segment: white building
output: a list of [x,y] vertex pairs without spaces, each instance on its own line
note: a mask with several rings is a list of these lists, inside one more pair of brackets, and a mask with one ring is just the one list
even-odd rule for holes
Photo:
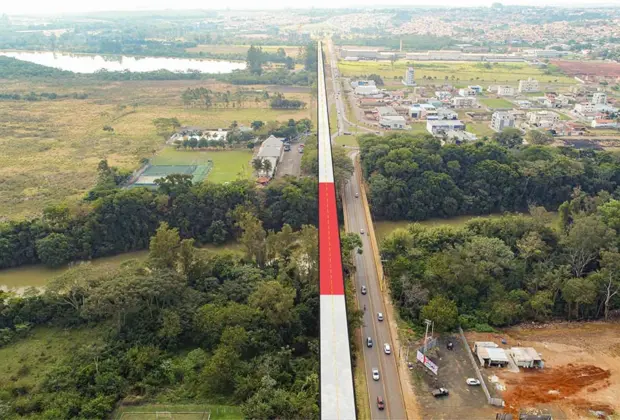
[[340,57],[343,58],[354,57],[360,59],[360,58],[365,59],[375,59],[379,58],[380,54],[378,49],[360,49],[342,48],[340,51]]
[[460,88],[458,92],[460,97],[474,97],[478,94],[476,90],[469,88]]
[[427,124],[426,128],[429,133],[434,135],[447,133],[449,131],[464,131],[466,127],[464,123],[459,120],[427,120]]
[[283,152],[283,138],[278,138],[272,135],[271,135],[262,143],[256,157],[264,160],[268,160],[271,164],[271,170],[265,175],[271,179],[274,175],[278,164],[281,159]]
[[440,120],[457,120],[458,118],[458,114],[452,110],[447,108],[440,108],[438,109],[437,110],[437,119]]
[[442,101],[450,99],[452,97],[452,93],[448,91],[435,91],[435,96],[438,100]]
[[415,72],[413,67],[408,67],[406,71],[405,77],[403,80],[403,84],[407,86],[415,86]]
[[579,103],[581,104],[576,104],[574,108],[574,112],[584,117],[591,117],[595,115],[597,111],[595,104],[589,103]]
[[367,96],[376,95],[380,93],[379,89],[375,86],[374,85],[370,86],[357,86],[354,91],[355,94],[359,96]]
[[538,111],[536,112],[531,112],[527,113],[526,118],[529,124],[539,127],[546,128],[550,128],[554,125],[560,121],[560,117],[557,113],[550,111]]
[[571,98],[562,94],[561,94],[557,96],[556,97],[556,106],[565,107],[569,105]]
[[532,103],[530,101],[526,100],[519,100],[515,101],[515,103],[519,108],[524,109],[528,109],[532,107]]
[[518,90],[519,92],[524,93],[533,92],[537,92],[540,90],[539,85],[539,81],[534,79],[533,80],[531,77],[527,79],[529,80],[523,80],[519,81]]
[[350,82],[351,86],[354,89],[358,87],[359,86],[375,86],[376,84],[374,80],[355,80]]
[[379,123],[382,127],[394,130],[395,128],[400,130],[408,128],[407,127],[405,118],[402,116],[386,116],[380,118]]
[[472,97],[456,97],[452,99],[452,103],[453,107],[458,109],[469,108],[476,108],[478,107],[476,98]]
[[601,119],[593,119],[591,123],[591,127],[594,128],[618,128],[618,124],[615,120]]
[[381,106],[376,108],[377,112],[379,115],[379,117],[395,116],[399,115],[397,111],[391,106]]
[[497,92],[496,90],[497,95],[502,96],[514,96],[515,92],[515,91],[514,87],[510,86],[501,85],[497,87]]
[[515,127],[515,118],[513,114],[508,112],[495,112],[492,114],[491,125],[490,123],[491,128],[498,132],[500,132],[507,128],[511,128]]
[[437,111],[436,107],[430,104],[412,104],[409,111],[409,116],[412,118],[420,118],[432,116],[437,116]]
[[598,105],[606,105],[607,103],[607,96],[605,92],[597,92],[595,93],[594,93],[592,98],[591,103]]
[[544,368],[544,363],[541,356],[534,348],[530,347],[513,347],[507,351],[508,353],[518,367],[525,368]]
[[482,86],[478,85],[472,85],[468,86],[468,89],[474,90],[476,93],[477,94],[481,94],[483,90]]
[[502,367],[507,366],[509,362],[508,357],[503,349],[499,348],[499,346],[492,342],[474,342],[474,351],[482,367],[498,366]]

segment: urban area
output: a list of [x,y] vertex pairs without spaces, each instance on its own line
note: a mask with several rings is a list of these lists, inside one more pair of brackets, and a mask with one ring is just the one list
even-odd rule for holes
[[396,419],[462,419],[529,420],[616,419],[620,411],[620,5],[555,6],[544,0],[537,6],[499,3],[402,6],[276,7],[274,2],[249,11],[235,3],[191,8],[165,1],[162,10],[150,10],[131,0],[120,11],[59,0],[53,4],[29,0],[0,7],[0,419]]

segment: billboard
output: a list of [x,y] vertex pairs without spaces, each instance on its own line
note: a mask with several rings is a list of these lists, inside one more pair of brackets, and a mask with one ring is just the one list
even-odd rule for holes
[[425,366],[432,372],[436,375],[438,374],[438,366],[435,364],[420,351],[418,349],[417,354],[417,360]]

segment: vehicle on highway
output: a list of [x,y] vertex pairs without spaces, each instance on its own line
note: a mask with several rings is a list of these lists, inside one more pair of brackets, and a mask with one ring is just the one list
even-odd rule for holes
[[378,396],[377,399],[377,408],[380,410],[384,410],[385,406],[383,398],[380,396]]
[[356,192],[355,195],[356,198],[359,198],[359,193]]
[[383,321],[384,318],[382,313],[380,311],[377,315],[378,322],[379,321]]
[[477,386],[481,384],[481,383],[478,379],[472,378],[467,378],[466,381],[467,385],[473,386]]
[[342,133],[344,134],[342,135],[350,135],[353,133],[346,131]]
[[362,285],[361,288],[361,293],[364,295],[368,294],[367,293],[367,289],[365,285]]
[[443,388],[437,388],[439,389],[435,389],[432,391],[432,395],[436,398],[442,397],[443,396],[447,396],[449,395],[449,391],[447,389]]
[[360,229],[360,234],[364,235],[365,232],[364,229]]
[[385,343],[384,346],[384,350],[385,354],[389,355],[390,353],[391,355],[391,346],[387,343]]
[[373,342],[371,337],[367,337],[367,347],[371,348],[373,346]]
[[380,379],[379,370],[377,368],[373,368],[372,370],[372,374],[373,380],[378,381]]

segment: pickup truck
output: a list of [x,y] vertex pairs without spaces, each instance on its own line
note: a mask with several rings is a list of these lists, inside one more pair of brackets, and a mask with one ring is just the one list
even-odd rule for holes
[[436,398],[449,395],[449,391],[447,389],[443,388],[440,388],[432,390],[432,395]]

